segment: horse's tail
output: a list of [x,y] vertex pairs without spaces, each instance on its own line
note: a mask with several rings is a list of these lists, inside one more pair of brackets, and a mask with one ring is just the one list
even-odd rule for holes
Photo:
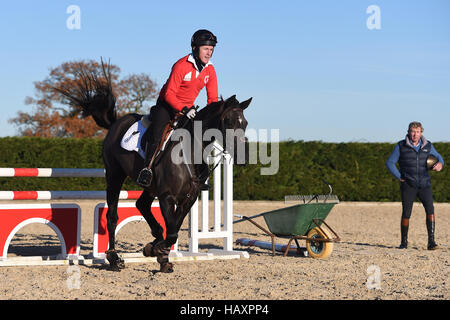
[[69,88],[65,87],[59,88],[53,88],[65,96],[70,100],[72,105],[83,108],[81,115],[84,117],[91,115],[95,121],[97,125],[108,130],[117,119],[117,116],[115,107],[116,99],[112,89],[110,64],[105,65],[102,59],[101,63],[102,67],[103,78],[98,77],[97,72],[86,70],[80,64],[80,68],[76,71],[79,78],[74,87]]

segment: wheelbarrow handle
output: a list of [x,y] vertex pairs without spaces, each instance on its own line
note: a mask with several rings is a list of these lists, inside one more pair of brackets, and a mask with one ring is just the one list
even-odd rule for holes
[[235,217],[240,218],[240,220],[233,221],[233,224],[240,223],[240,222],[255,218],[263,215],[267,213],[265,212],[263,213],[262,213],[252,216],[248,217],[243,215],[234,214]]
[[[234,217],[239,218],[241,219],[239,220],[237,220],[233,221],[233,224],[248,220],[248,217],[246,216],[241,215],[237,214],[234,214]],[[219,225],[222,227],[224,227],[224,224]],[[211,227],[210,230],[211,230],[215,227]]]
[[324,179],[322,177],[322,181],[326,184],[327,184],[330,190],[329,195],[331,195],[333,190],[331,184]]

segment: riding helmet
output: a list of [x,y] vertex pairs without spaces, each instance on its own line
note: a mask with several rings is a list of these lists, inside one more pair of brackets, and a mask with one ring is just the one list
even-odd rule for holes
[[217,43],[217,39],[215,35],[211,32],[205,29],[201,29],[196,31],[193,35],[191,39],[191,46],[192,48],[196,47],[197,48],[201,46],[206,45],[215,47]]
[[429,155],[427,159],[427,169],[430,170],[439,162],[438,158],[434,157],[436,156],[430,155]]

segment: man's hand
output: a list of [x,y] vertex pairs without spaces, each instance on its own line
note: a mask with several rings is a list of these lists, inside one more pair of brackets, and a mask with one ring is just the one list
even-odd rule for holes
[[196,110],[193,108],[189,110],[186,115],[189,119],[193,119],[196,115]]
[[434,171],[441,171],[443,167],[442,163],[439,162],[435,164],[432,169]]
[[193,107],[192,106],[189,110],[187,107],[185,107],[182,109],[182,113],[186,115],[188,117],[186,118],[193,119],[196,115],[196,109]]

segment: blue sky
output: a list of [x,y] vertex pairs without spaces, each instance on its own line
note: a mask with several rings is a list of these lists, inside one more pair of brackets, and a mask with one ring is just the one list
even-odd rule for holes
[[[234,94],[241,100],[254,97],[246,115],[251,129],[278,129],[281,140],[319,140],[331,142],[367,141],[372,142],[394,142],[403,138],[409,121],[421,121],[425,128],[424,136],[433,141],[450,141],[450,0],[400,0],[282,1],[242,0],[198,2],[190,1],[55,1],[20,1],[3,3],[0,12],[0,106],[2,113],[0,124],[0,136],[11,136],[17,134],[16,128],[6,120],[16,116],[18,111],[32,112],[32,106],[24,104],[25,97],[34,95],[33,82],[45,79],[50,68],[70,60],[108,58],[121,68],[122,77],[132,73],[147,73],[162,87],[175,61],[190,51],[190,37],[196,29],[207,28],[216,34],[219,42],[212,60],[218,73],[219,93],[225,98]],[[81,30],[70,30],[66,27],[67,9],[71,5],[78,5],[81,11]],[[369,30],[365,24],[370,15],[365,11],[371,4],[380,7],[381,30]],[[203,90],[196,103],[203,106],[207,96]]]

